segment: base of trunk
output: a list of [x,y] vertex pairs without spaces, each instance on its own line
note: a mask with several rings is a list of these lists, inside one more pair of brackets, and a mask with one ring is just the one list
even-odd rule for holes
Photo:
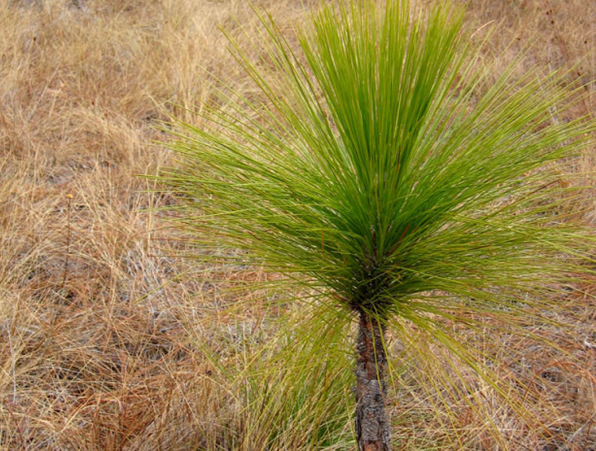
[[387,368],[386,355],[384,345],[384,326],[365,312],[361,312],[360,316],[358,337],[356,346],[357,356],[357,367],[355,372],[357,380],[356,387],[356,432],[359,451],[390,451],[390,425],[386,411],[386,391],[385,376]]

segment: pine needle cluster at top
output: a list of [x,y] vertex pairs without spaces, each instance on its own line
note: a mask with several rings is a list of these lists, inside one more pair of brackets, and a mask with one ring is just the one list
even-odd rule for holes
[[[171,147],[180,156],[181,166],[164,174],[164,181],[182,197],[183,221],[202,247],[202,257],[220,263],[261,265],[347,309],[385,319],[392,316],[421,321],[429,312],[437,314],[463,301],[480,310],[496,310],[509,303],[541,288],[552,289],[573,274],[575,257],[586,257],[588,249],[578,229],[563,215],[560,203],[579,191],[562,187],[550,163],[580,153],[595,125],[582,119],[567,122],[553,117],[553,111],[561,112],[574,94],[557,88],[564,75],[514,77],[509,69],[490,86],[491,69],[477,64],[478,48],[462,28],[463,10],[439,3],[431,12],[417,12],[405,1],[388,1],[385,6],[366,0],[327,5],[312,16],[312,23],[299,31],[299,51],[290,46],[271,18],[261,16],[264,30],[259,48],[260,62],[254,62],[234,43],[233,53],[259,89],[253,98],[224,94],[225,108],[207,109],[200,126],[181,124],[180,139]],[[221,253],[226,248],[242,251]]]
[[463,9],[438,2],[428,13],[411,7],[407,0],[341,0],[323,6],[297,34],[299,49],[294,48],[268,15],[259,15],[264,31],[252,49],[257,61],[232,40],[232,53],[257,87],[249,96],[223,91],[217,108],[205,106],[200,126],[180,123],[179,139],[170,146],[180,156],[180,166],[164,173],[163,180],[180,197],[179,219],[196,240],[203,263],[243,269],[258,266],[283,276],[274,282],[286,291],[286,300],[298,292],[318,301],[319,313],[305,312],[314,329],[328,330],[331,337],[357,317],[355,437],[360,450],[387,451],[392,448],[387,385],[387,329],[420,356],[432,356],[431,341],[439,343],[456,362],[466,362],[519,413],[523,411],[518,400],[496,382],[489,368],[479,364],[479,350],[465,348],[448,325],[458,323],[477,327],[485,316],[524,334],[523,319],[545,320],[557,297],[552,295],[575,280],[591,254],[593,241],[563,207],[583,190],[561,182],[556,162],[578,156],[590,141],[596,123],[583,117],[570,121],[560,117],[578,95],[573,89],[562,89],[566,74],[514,76],[514,65],[498,76],[478,61],[480,49],[463,27]]

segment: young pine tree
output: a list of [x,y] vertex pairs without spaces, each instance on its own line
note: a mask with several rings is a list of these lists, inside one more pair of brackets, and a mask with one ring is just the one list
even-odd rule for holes
[[409,321],[441,340],[448,340],[448,330],[441,327],[440,317],[458,320],[457,312],[468,311],[510,318],[527,313],[526,306],[542,302],[578,269],[577,259],[587,257],[587,242],[561,207],[563,190],[567,200],[579,192],[562,188],[552,162],[579,154],[595,125],[585,120],[561,121],[552,115],[563,111],[576,93],[558,88],[564,75],[541,78],[531,74],[514,78],[510,69],[494,81],[494,74],[476,61],[479,49],[462,29],[463,10],[439,2],[428,12],[415,11],[406,0],[342,0],[322,7],[298,34],[298,45],[290,45],[270,17],[261,17],[264,30],[257,63],[234,43],[232,52],[259,89],[248,96],[222,94],[223,107],[207,109],[200,126],[180,124],[183,130],[171,147],[180,156],[180,167],[164,172],[163,179],[179,196],[182,221],[200,242],[202,259],[220,264],[261,266],[284,277],[283,281],[337,309],[341,319],[347,310],[358,325],[356,344],[356,437],[360,451],[390,450],[390,422],[386,409],[386,331]]

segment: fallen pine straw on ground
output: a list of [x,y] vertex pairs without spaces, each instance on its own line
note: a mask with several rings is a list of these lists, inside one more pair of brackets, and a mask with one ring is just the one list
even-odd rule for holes
[[[240,91],[249,86],[227,52],[220,25],[243,42],[238,23],[243,23],[249,37],[257,25],[249,5],[242,1],[40,0],[11,0],[0,4],[0,318],[0,448],[8,450],[266,450],[269,443],[285,443],[288,449],[309,449],[312,432],[305,423],[290,423],[288,407],[268,401],[266,410],[258,410],[254,399],[265,402],[263,393],[247,390],[255,381],[242,379],[242,370],[259,355],[261,343],[279,339],[272,326],[275,313],[264,307],[257,294],[228,293],[191,262],[179,256],[188,249],[183,236],[165,225],[165,214],[156,210],[174,200],[166,194],[156,194],[152,183],[137,175],[155,174],[170,156],[152,142],[160,139],[159,124],[171,113],[196,122],[196,108],[211,100],[211,87],[220,79],[233,80]],[[510,445],[509,449],[585,451],[596,448],[595,411],[596,340],[593,280],[586,280],[581,294],[560,301],[569,307],[559,321],[568,325],[565,335],[556,327],[540,333],[561,347],[561,354],[535,344],[513,341],[506,331],[493,337],[463,336],[469,342],[486,339],[487,353],[502,354],[501,377],[528,380],[527,408],[552,432],[548,438],[519,424],[513,413],[484,387],[475,387],[486,396],[483,409],[494,425],[444,392],[454,403],[448,414],[430,384],[404,369],[399,381],[404,388],[392,409],[395,439],[407,449],[497,449],[487,430],[497,426]],[[594,110],[594,99],[596,6],[582,0],[470,1],[469,20],[483,33],[489,22],[497,27],[489,38],[485,59],[501,58],[504,66],[530,41],[536,41],[524,57],[524,64],[541,66],[546,72],[571,67],[589,95],[577,115]],[[260,1],[288,29],[318,2]],[[334,449],[350,449],[350,419],[341,417],[331,430],[340,437]],[[321,415],[334,410],[336,398],[322,394],[304,411]],[[295,388],[270,380],[271,399],[302,395]],[[596,168],[595,154],[586,154],[573,170],[584,175]],[[584,205],[574,206],[589,224],[594,220],[594,198],[587,197]],[[249,296],[252,307],[241,312],[227,307]],[[303,382],[317,390],[324,390],[307,377]],[[235,280],[232,271],[217,278]],[[255,268],[254,280],[265,277]],[[510,356],[527,354],[523,362]],[[349,398],[339,387],[337,397]]]

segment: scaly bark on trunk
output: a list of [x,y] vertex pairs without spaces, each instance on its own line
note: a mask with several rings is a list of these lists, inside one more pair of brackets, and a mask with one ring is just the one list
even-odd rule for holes
[[359,451],[390,451],[390,425],[386,409],[386,389],[385,376],[387,368],[384,334],[385,330],[384,326],[365,312],[360,312],[359,330],[356,347],[357,355],[357,365],[355,373],[357,378],[356,389],[356,432]]

